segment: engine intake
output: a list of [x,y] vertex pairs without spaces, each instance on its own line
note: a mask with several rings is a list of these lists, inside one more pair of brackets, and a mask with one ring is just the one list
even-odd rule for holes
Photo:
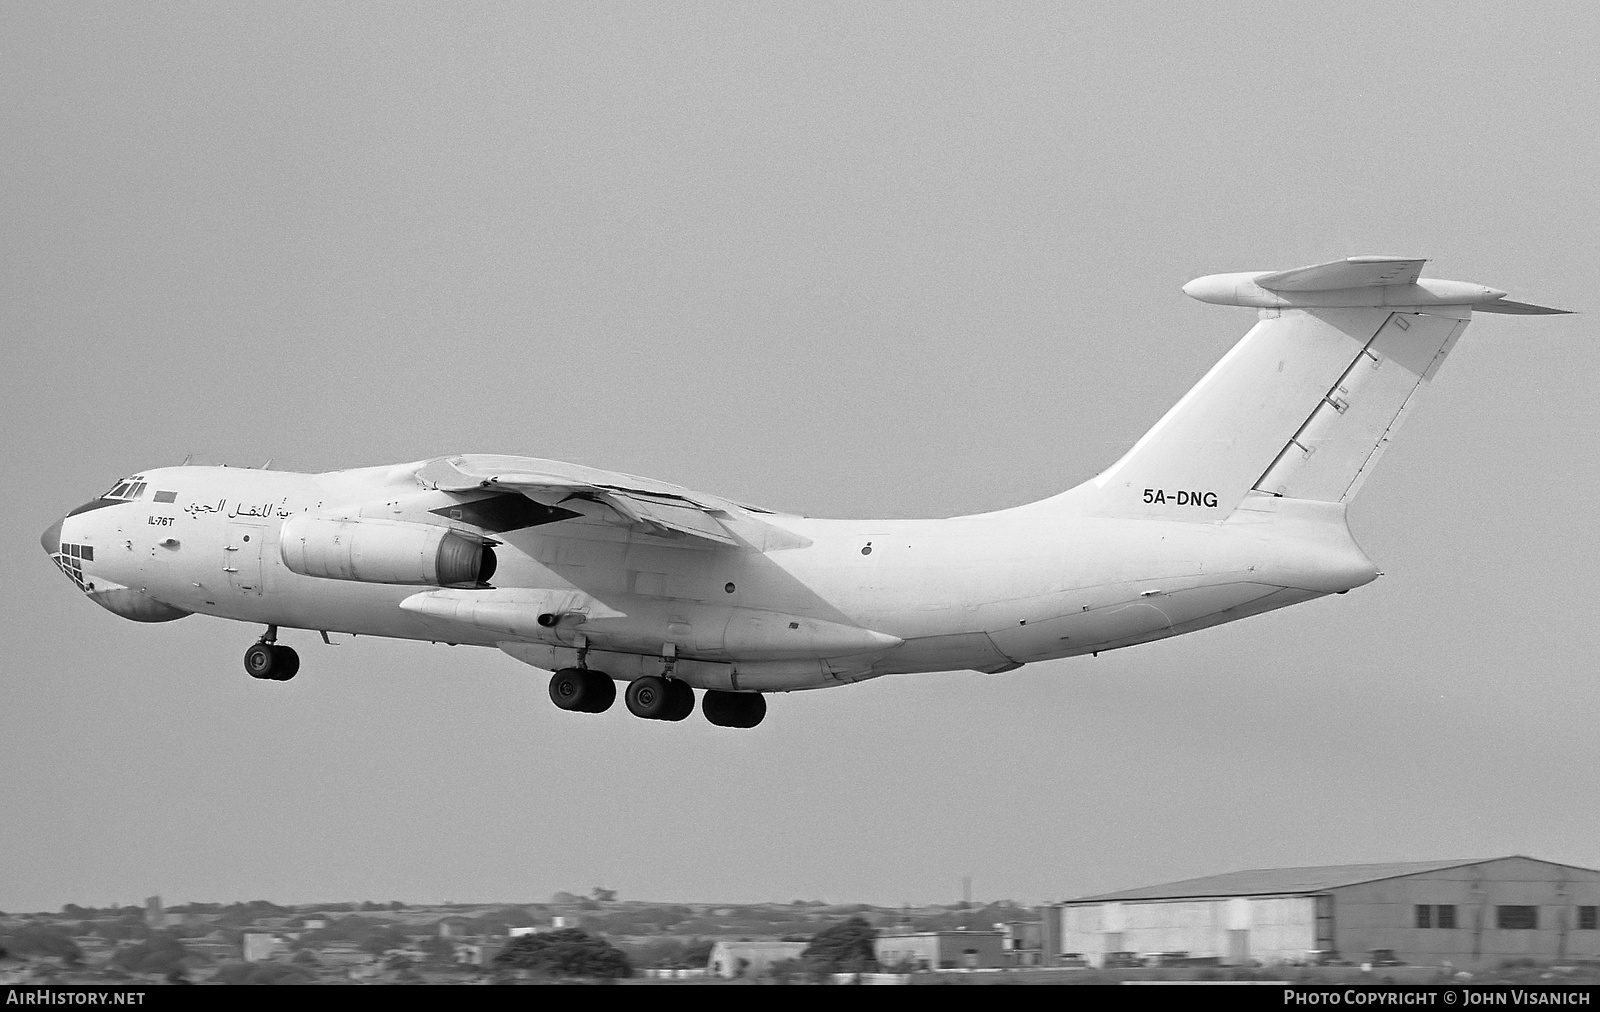
[[477,585],[488,580],[497,566],[492,547],[444,527],[377,519],[347,520],[320,519],[302,515],[284,521],[279,540],[280,557],[291,571],[304,576],[377,583],[442,586]]

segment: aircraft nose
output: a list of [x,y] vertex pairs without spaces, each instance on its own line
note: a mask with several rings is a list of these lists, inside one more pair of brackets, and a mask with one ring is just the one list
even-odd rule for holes
[[62,521],[58,520],[41,535],[41,543],[46,553],[53,556],[60,553],[60,535],[62,527]]

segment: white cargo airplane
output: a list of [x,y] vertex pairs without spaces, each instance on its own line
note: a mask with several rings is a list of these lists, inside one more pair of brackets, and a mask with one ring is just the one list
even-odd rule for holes
[[998,512],[936,520],[824,520],[777,513],[649,479],[534,458],[468,455],[314,475],[196,465],[145,470],[53,524],[41,541],[56,563],[96,604],[133,621],[162,622],[198,612],[267,626],[243,660],[251,677],[287,681],[299,668],[298,654],[276,640],[281,627],[490,646],[553,674],[549,692],[558,708],[604,712],[625,681],[627,708],[644,719],[681,720],[693,712],[696,687],[711,724],[751,728],[766,714],[764,693],[835,686],[887,674],[966,669],[1000,673],[1034,661],[1098,652],[1177,635],[1361,586],[1379,574],[1346,529],[1346,510],[1411,405],[1476,311],[1532,315],[1563,312],[1511,301],[1482,285],[1418,278],[1424,260],[1368,255],[1286,271],[1204,276],[1183,289],[1201,302],[1259,308],[1259,323],[1120,460],[1090,481],[1046,500]]

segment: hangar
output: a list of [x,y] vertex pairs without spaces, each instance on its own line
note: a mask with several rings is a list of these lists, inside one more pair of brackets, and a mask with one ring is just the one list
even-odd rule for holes
[[1216,957],[1226,964],[1304,962],[1332,952],[1359,964],[1376,949],[1387,949],[1405,963],[1473,968],[1495,967],[1512,958],[1551,961],[1600,959],[1600,871],[1519,856],[1492,859],[1248,870],[1104,894],[1052,904],[1044,909],[1045,963],[1057,965],[1076,956],[1103,967],[1109,954],[1185,953],[1192,957]]

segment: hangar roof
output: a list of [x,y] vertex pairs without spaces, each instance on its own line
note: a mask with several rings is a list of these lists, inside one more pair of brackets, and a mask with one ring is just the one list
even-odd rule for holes
[[1448,861],[1388,863],[1246,870],[1126,890],[1067,901],[1078,903],[1259,895],[1308,894],[1356,884],[1484,863],[1484,859]]

